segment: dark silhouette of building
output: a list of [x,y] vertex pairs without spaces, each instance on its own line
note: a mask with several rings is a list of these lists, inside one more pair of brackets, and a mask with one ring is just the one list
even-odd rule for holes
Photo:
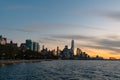
[[0,35],[0,45],[2,40],[2,35]]
[[44,56],[48,54],[48,49],[43,47],[45,46],[43,45],[42,47],[41,54],[44,55]]
[[11,39],[10,44],[13,44],[13,41]]
[[39,49],[39,43],[35,42],[33,42],[33,51],[37,51],[38,53]]
[[26,42],[27,49],[32,50],[33,50],[33,44],[31,40],[29,39],[27,39]]
[[63,50],[61,54],[62,58],[66,59],[70,59],[72,57],[71,53],[72,55],[71,50],[72,49],[68,49],[68,45],[65,45],[65,48]]
[[74,56],[74,40],[72,40],[71,43],[71,51]]
[[58,46],[57,45],[57,49],[56,53],[57,57],[60,57],[60,50]]
[[82,50],[79,48],[77,48],[76,55],[79,56],[82,54]]
[[11,45],[15,47],[18,47],[16,42],[15,44],[11,39],[10,43],[6,43],[6,45]]
[[32,42],[33,44],[33,51],[38,51],[36,49],[37,47],[36,42]]
[[74,40],[72,40],[71,43],[71,47],[72,48],[68,49],[68,45],[65,45],[65,49],[64,47],[63,51],[61,51],[61,57],[67,59],[72,59],[74,56]]
[[26,40],[26,43],[27,49],[34,51],[39,52],[39,43],[37,42],[32,42],[32,40],[28,40],[30,39]]
[[22,51],[22,52],[26,52],[27,50],[27,48],[26,43],[21,43],[20,48]]

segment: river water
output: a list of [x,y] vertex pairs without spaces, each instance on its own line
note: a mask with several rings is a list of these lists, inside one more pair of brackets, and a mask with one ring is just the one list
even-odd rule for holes
[[33,62],[27,63],[19,63],[12,65],[8,65],[0,67],[0,80],[120,80],[120,61],[113,61],[95,60],[54,60],[52,61],[47,61],[37,62],[31,63]]

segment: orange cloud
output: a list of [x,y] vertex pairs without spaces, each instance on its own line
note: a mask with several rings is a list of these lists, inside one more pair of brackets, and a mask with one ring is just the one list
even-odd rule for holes
[[114,57],[118,59],[120,59],[120,54],[118,53],[113,52],[113,51],[108,50],[96,49],[84,48],[81,50],[83,50],[88,53],[91,57],[96,57],[94,56],[98,55],[104,58],[109,59],[110,57]]

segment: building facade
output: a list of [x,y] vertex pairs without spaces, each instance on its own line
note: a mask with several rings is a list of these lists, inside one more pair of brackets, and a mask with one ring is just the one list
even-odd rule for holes
[[72,40],[71,43],[71,54],[70,54],[72,58],[74,55],[74,40]]
[[31,40],[27,39],[26,42],[27,49],[32,50],[33,50],[33,42]]
[[39,49],[39,43],[35,42],[33,42],[33,51],[37,51],[38,53]]

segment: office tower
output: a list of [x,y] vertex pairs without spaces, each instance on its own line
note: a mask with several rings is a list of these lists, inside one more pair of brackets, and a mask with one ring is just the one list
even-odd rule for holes
[[37,52],[39,52],[40,48],[40,46],[38,42],[37,44]]
[[33,50],[33,44],[31,40],[29,39],[27,40],[26,41],[26,45],[29,50]]
[[39,49],[39,43],[35,42],[33,42],[33,51],[37,51],[38,53]]
[[59,47],[57,45],[57,55],[58,57],[60,53],[59,52]]
[[36,42],[33,42],[33,51],[36,51]]
[[73,56],[74,54],[74,40],[72,40],[71,43],[71,49]]

